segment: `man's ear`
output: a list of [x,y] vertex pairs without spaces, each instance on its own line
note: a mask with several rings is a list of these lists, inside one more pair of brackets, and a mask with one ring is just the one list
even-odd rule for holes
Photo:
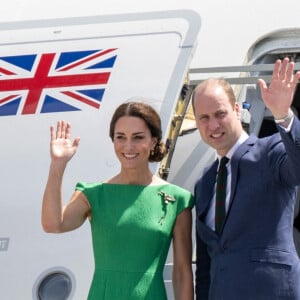
[[238,102],[235,102],[234,110],[235,110],[237,117],[238,120],[242,119],[241,118],[241,110],[240,106]]

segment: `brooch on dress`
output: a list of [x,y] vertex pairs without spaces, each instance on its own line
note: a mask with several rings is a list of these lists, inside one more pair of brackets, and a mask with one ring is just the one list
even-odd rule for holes
[[160,195],[162,199],[163,205],[163,210],[164,214],[163,215],[158,222],[161,226],[163,224],[167,213],[167,205],[170,203],[174,203],[176,200],[173,196],[169,195],[166,193],[162,191],[158,192],[158,194],[159,195]]

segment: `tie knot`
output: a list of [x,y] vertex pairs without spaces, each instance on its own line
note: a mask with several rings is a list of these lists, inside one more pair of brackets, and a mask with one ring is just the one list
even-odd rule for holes
[[230,159],[225,156],[221,158],[220,161],[219,167],[220,165],[220,167],[224,167],[229,160]]

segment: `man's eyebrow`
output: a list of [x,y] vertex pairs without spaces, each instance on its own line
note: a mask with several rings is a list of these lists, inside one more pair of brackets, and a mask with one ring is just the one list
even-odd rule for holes
[[199,117],[208,116],[208,114],[207,113],[204,113],[196,115]]

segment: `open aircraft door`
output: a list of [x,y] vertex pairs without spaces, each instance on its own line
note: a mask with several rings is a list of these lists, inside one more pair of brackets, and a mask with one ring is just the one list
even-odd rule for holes
[[[249,133],[253,133],[260,137],[271,135],[277,131],[273,118],[269,110],[265,107],[260,94],[260,89],[257,83],[258,78],[262,78],[269,84],[276,59],[288,57],[295,62],[295,70],[300,70],[300,28],[288,28],[268,33],[254,42],[247,53],[244,65],[238,66],[225,66],[201,68],[193,68],[189,70],[189,80],[186,86],[188,96],[190,96],[193,90],[198,83],[210,77],[223,77],[231,83],[238,101],[242,108],[241,118],[244,129]],[[201,175],[204,168],[216,159],[215,152],[201,140],[194,121],[193,117],[187,117],[183,122],[179,134],[170,167],[169,180],[186,188],[192,190],[195,182]],[[295,245],[300,257],[300,211],[299,207],[300,197],[300,188],[298,188],[298,193],[295,206],[294,237]],[[300,85],[298,85],[294,98],[292,106],[294,113],[300,117]],[[191,103],[187,110],[191,112]],[[186,154],[182,158],[182,153]]]

